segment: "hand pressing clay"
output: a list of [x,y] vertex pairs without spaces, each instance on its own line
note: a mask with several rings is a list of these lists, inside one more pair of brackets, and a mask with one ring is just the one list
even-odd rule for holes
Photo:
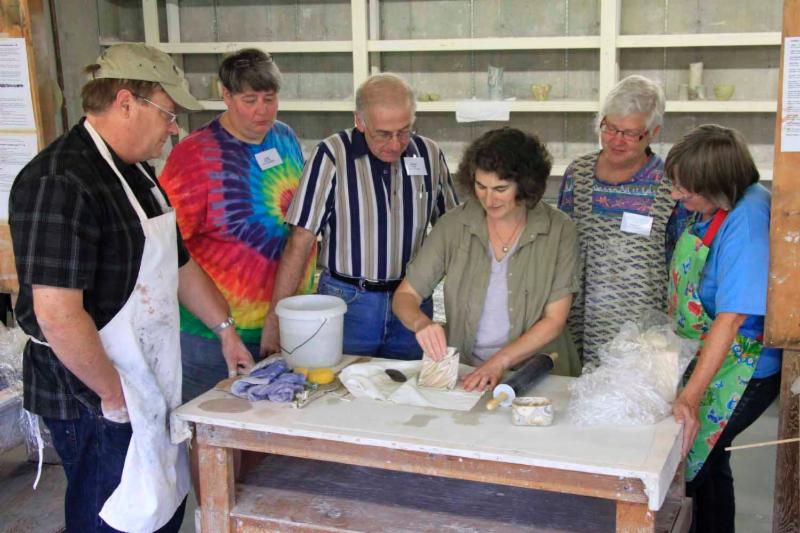
[[448,347],[447,353],[443,359],[439,361],[434,360],[426,353],[423,354],[420,371],[418,377],[418,386],[427,388],[453,390],[456,386],[458,380],[459,360],[459,355],[454,347]]

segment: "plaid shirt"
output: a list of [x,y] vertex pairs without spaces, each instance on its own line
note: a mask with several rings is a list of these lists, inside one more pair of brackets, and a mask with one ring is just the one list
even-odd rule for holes
[[[134,287],[144,247],[144,236],[138,216],[130,203],[118,178],[99,153],[82,121],[39,153],[18,175],[12,187],[9,205],[9,219],[20,286],[20,291],[15,310],[18,322],[25,332],[39,339],[44,339],[33,310],[32,285],[82,289],[84,307],[100,330],[122,309]],[[49,347],[28,341],[23,359],[24,407],[31,412],[50,418],[63,419],[78,418],[79,403],[93,410],[99,410],[100,398],[64,366]],[[153,183],[146,179],[135,165],[126,165],[112,152],[116,164],[149,218],[160,215],[162,210],[152,191]],[[190,258],[178,237],[179,265],[185,264]],[[145,168],[153,175],[152,169],[145,164]]]

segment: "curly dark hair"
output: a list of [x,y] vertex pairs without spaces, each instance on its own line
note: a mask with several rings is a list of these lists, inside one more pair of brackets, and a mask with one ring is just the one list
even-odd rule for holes
[[495,173],[499,179],[515,182],[518,186],[516,200],[524,203],[529,208],[535,206],[541,199],[544,194],[552,166],[552,157],[545,146],[535,134],[530,134],[514,128],[506,127],[489,131],[471,143],[465,151],[458,170],[457,179],[461,186],[475,196],[475,176],[476,170]]

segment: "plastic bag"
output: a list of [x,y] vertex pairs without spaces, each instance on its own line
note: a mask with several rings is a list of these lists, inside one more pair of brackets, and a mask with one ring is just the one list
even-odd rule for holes
[[8,328],[0,323],[0,452],[11,449],[23,443],[26,435],[29,431],[26,419],[22,419],[24,412],[22,408],[22,353],[28,337],[24,334],[20,328]]
[[0,390],[15,386],[21,385],[22,377],[22,353],[28,337],[19,327],[9,328],[0,323]]
[[624,322],[616,336],[599,350],[600,364],[595,367],[585,367],[582,376],[570,384],[569,416],[577,425],[643,425],[657,423],[671,414],[671,404],[675,399],[677,388],[687,367],[697,351],[698,341],[684,339],[675,334],[671,319],[664,313],[650,312],[636,322]]

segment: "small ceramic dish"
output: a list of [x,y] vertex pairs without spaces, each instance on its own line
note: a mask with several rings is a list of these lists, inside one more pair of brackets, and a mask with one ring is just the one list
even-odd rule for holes
[[547,84],[532,84],[531,87],[531,91],[534,101],[544,101],[548,100],[551,89],[551,85]]
[[735,85],[721,84],[714,87],[714,94],[717,100],[722,101],[726,101],[730,99],[733,95],[735,90]]
[[547,426],[551,424],[553,419],[553,414],[552,403],[550,399],[545,397],[517,397],[512,402],[512,421],[514,425],[537,426]]

